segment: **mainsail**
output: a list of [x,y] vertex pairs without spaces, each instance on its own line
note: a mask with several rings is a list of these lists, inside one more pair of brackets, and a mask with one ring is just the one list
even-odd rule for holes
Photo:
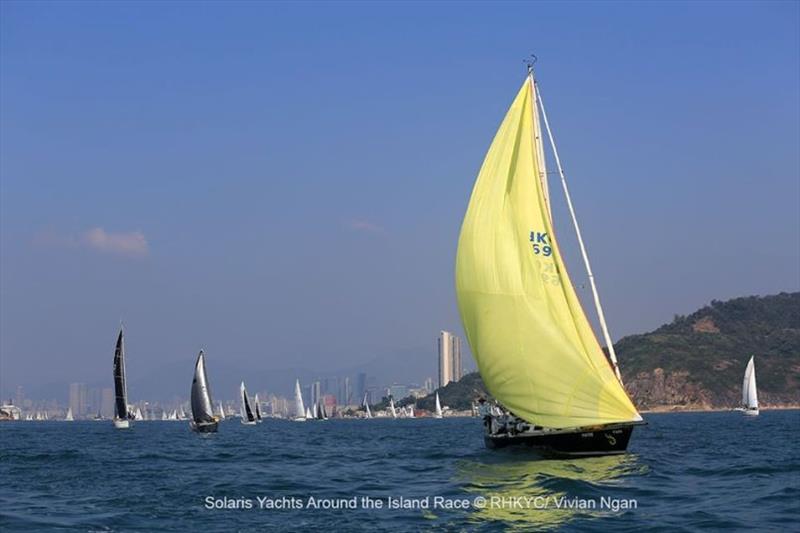
[[120,329],[116,345],[114,359],[114,367],[113,372],[114,376],[115,392],[114,417],[120,420],[127,420],[129,417],[128,410],[125,368],[124,339],[122,327]]
[[367,394],[365,393],[363,404],[365,408],[366,416],[366,418],[372,418],[372,416],[367,399]]
[[195,423],[206,423],[215,422],[209,385],[206,370],[204,354],[202,349],[197,358],[194,375],[191,388],[191,405],[192,417]]
[[219,418],[220,420],[224,420],[225,418],[225,412],[223,406],[221,402],[218,403],[219,409]]
[[254,397],[254,403],[256,420],[260,422],[262,421],[262,417],[259,398],[257,393]]
[[68,408],[65,418],[65,421],[74,421],[74,418],[73,413],[71,408],[72,407]]
[[397,418],[397,414],[395,406],[393,400],[394,399],[390,397],[390,411],[392,418]]
[[255,421],[255,417],[251,407],[248,396],[246,390],[244,382],[241,382],[240,389],[241,402],[240,407],[240,414],[242,421],[251,422]]
[[295,416],[298,418],[304,418],[306,415],[306,410],[304,406],[302,396],[300,384],[298,379],[295,386]]
[[438,418],[443,418],[443,413],[438,393],[437,391],[435,398],[435,417]]
[[316,409],[316,418],[320,420],[327,420],[328,418],[324,403],[324,402],[321,397],[318,400],[318,406]]
[[754,358],[752,355],[746,367],[743,383],[743,390],[742,403],[745,408],[752,409],[758,409],[758,405],[755,370],[754,363]]
[[599,344],[569,278],[553,229],[546,186],[543,155],[538,138],[539,126],[532,78],[528,77],[522,86],[498,130],[477,177],[460,233],[456,262],[456,286],[459,309],[469,343],[489,392],[514,414],[534,424],[552,428],[565,428],[641,420]]

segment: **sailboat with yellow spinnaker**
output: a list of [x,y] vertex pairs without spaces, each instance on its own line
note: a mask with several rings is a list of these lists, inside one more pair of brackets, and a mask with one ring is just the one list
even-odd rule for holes
[[[531,70],[513,102],[495,136],[478,175],[461,228],[456,261],[456,285],[458,304],[467,338],[488,391],[504,406],[506,416],[485,416],[486,444],[491,447],[520,443],[563,454],[594,455],[624,452],[634,425],[644,423],[618,378],[615,356],[612,364],[601,349],[568,275],[553,227],[540,121],[540,99]],[[572,205],[564,181],[564,189],[572,213]]]

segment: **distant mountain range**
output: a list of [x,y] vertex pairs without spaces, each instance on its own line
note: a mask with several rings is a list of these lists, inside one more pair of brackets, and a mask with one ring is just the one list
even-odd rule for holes
[[[800,405],[800,293],[782,293],[777,295],[736,298],[725,302],[715,301],[688,316],[676,316],[673,321],[649,333],[627,336],[615,344],[625,386],[637,406],[641,409],[685,408],[690,409],[731,408],[739,405],[744,371],[748,358],[754,354],[760,404],[765,407],[772,406]],[[467,409],[477,395],[485,392],[484,384],[476,372],[439,390],[442,403],[456,409]],[[416,402],[420,408],[433,408],[433,394]]]

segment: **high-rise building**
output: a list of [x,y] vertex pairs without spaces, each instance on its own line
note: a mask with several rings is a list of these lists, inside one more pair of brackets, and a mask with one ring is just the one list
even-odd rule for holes
[[435,389],[433,384],[433,380],[431,377],[427,377],[425,381],[423,387],[427,392],[428,394],[432,393]]
[[322,397],[321,382],[319,381],[312,382],[310,399],[312,405],[316,405]]
[[337,378],[337,392],[336,396],[338,405],[350,405],[352,398],[352,392],[350,379],[348,376],[343,378]]
[[442,387],[453,381],[461,380],[462,374],[461,345],[459,337],[449,332],[442,330],[438,338],[438,355],[439,377],[439,387]]
[[101,393],[101,397],[100,412],[101,416],[105,418],[112,418],[114,409],[115,397],[114,390],[110,388],[103,388]]
[[69,386],[69,406],[73,413],[74,418],[83,417],[86,415],[87,401],[87,388],[85,384],[81,383],[71,383]]
[[461,339],[456,335],[452,335],[452,355],[453,381],[459,381],[463,376],[463,371],[461,351]]
[[366,373],[361,372],[356,375],[355,391],[355,397],[351,399],[353,404],[360,404],[363,402],[365,393],[367,392],[367,377]]

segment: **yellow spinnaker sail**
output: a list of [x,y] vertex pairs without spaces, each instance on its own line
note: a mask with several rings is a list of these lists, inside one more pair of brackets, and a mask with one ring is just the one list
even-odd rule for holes
[[527,78],[504,119],[486,156],[476,181],[461,230],[456,261],[456,285],[459,309],[471,348],[488,391],[514,414],[536,425],[553,428],[577,427],[641,419],[603,354],[570,281],[555,238],[540,177],[540,164],[534,138],[532,82]]

